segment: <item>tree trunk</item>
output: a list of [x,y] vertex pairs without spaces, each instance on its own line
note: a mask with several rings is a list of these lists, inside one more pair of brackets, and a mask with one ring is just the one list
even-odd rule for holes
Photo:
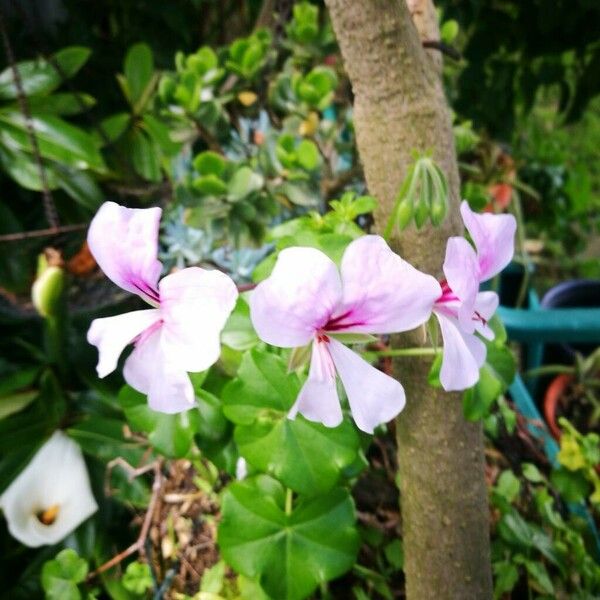
[[[420,34],[425,39],[440,39],[431,0],[409,0],[410,8],[401,0],[326,0],[355,96],[354,118],[358,147],[370,192],[381,202],[376,217],[376,228],[382,231],[391,213],[395,197],[412,160],[411,151],[432,150],[436,162],[446,173],[451,194],[449,216],[440,228],[407,229],[391,243],[400,255],[419,268],[440,278],[447,237],[462,233],[459,212],[459,181],[450,116],[440,77],[441,61],[439,56],[422,48]],[[407,407],[396,419],[407,590],[408,600],[474,600],[490,598],[492,594],[489,541],[489,517],[484,472],[482,424],[466,422],[463,417],[460,395],[447,393],[430,387],[426,381],[430,363],[422,358],[396,360],[395,371],[406,389]],[[422,329],[397,337],[396,345],[429,344]]]

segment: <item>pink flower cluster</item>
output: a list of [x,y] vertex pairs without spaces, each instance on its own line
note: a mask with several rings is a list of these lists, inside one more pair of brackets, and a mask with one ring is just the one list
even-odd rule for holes
[[[368,432],[397,415],[405,405],[405,393],[399,382],[374,368],[340,341],[340,334],[387,334],[410,330],[426,322],[433,312],[439,321],[444,344],[440,381],[446,390],[462,390],[475,384],[487,350],[480,337],[494,339],[488,321],[499,304],[495,292],[479,292],[479,285],[501,271],[513,257],[516,222],[511,215],[474,214],[464,201],[460,211],[475,248],[462,237],[449,238],[443,270],[445,278],[441,283],[419,271],[394,253],[380,236],[367,235],[352,242],[345,251],[340,269],[323,253],[313,248],[297,247],[282,250],[271,275],[257,286],[250,296],[251,319],[260,338],[268,344],[285,348],[312,346],[309,375],[290,413],[333,427],[343,421],[337,388],[337,374],[344,386],[354,420],[361,430]],[[101,378],[113,371],[124,348],[132,342],[135,347],[123,366],[125,381],[148,397],[151,408],[168,413],[180,412],[194,405],[194,391],[187,373],[205,370],[217,361],[220,353],[220,333],[237,300],[237,288],[230,278],[219,271],[190,267],[158,279],[163,266],[157,259],[157,239],[161,209],[128,209],[107,201],[92,221],[88,236],[89,248],[102,269],[115,284],[147,301],[153,308],[95,320],[90,327],[87,340],[99,349],[98,373]]]

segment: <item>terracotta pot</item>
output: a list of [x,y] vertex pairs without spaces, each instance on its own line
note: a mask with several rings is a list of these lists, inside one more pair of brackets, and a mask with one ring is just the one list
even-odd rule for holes
[[551,382],[546,391],[544,398],[544,415],[547,424],[553,437],[558,441],[561,436],[561,431],[557,422],[557,408],[562,396],[574,378],[572,374],[558,374]]

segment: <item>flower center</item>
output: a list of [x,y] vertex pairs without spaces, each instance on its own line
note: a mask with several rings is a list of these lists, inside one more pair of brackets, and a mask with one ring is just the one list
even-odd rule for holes
[[351,309],[338,316],[329,319],[327,323],[322,328],[320,331],[325,331],[332,332],[339,331],[356,326],[363,325],[364,321],[353,318],[353,310]]
[[49,526],[55,522],[57,517],[60,510],[59,504],[55,504],[39,512],[36,515],[37,519],[44,525]]
[[460,300],[454,293],[450,287],[447,281],[445,279],[439,282],[442,289],[442,293],[436,302],[439,303],[445,303]]
[[322,329],[321,329],[316,332],[316,333],[315,337],[317,342],[320,343],[329,343],[330,339]]

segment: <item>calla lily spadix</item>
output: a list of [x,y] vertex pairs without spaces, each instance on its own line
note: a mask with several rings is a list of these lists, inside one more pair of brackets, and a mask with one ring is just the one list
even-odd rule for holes
[[187,373],[205,370],[217,361],[220,354],[220,333],[235,304],[238,293],[234,282],[225,274],[219,271],[192,267],[167,275],[158,282],[162,267],[157,258],[159,225],[161,208],[130,209],[106,201],[91,222],[87,238],[90,251],[107,277],[123,289],[138,295],[154,308],[94,320],[88,332],[88,341],[99,349],[98,376],[103,377],[115,370],[120,355],[126,346],[133,342],[135,348],[125,362],[124,377],[129,385],[147,395],[150,407],[160,412],[175,413],[190,409],[195,401],[193,387]]
[[42,447],[27,466],[4,492],[0,500],[0,505],[6,518],[10,534],[24,544],[30,547],[55,544],[63,539],[98,509],[97,505],[92,493],[84,460],[79,445],[58,430]]
[[495,335],[487,323],[497,308],[499,300],[497,294],[489,291],[479,292],[480,283],[488,280],[498,273],[509,263],[513,256],[516,221],[512,215],[476,214],[470,208],[465,200],[461,205],[462,218],[474,244],[475,248],[463,237],[453,237],[448,240],[443,268],[445,279],[441,284],[443,292],[434,304],[433,311],[439,322],[444,344],[440,380],[446,391],[467,389],[479,380],[479,370],[486,359],[486,347],[482,340],[477,337],[476,333],[491,341]]
[[428,320],[433,303],[441,294],[440,286],[434,278],[417,270],[390,250],[382,237],[367,235],[356,240],[347,247],[341,263],[341,273],[328,256],[316,249],[301,246],[282,250],[271,275],[257,286],[250,298],[251,318],[259,337],[269,344],[285,348],[302,347],[312,342],[312,354],[308,377],[290,413],[291,418],[299,412],[308,419],[333,427],[341,424],[342,414],[336,387],[336,371],[344,385],[354,420],[361,430],[371,433],[377,425],[389,421],[403,409],[405,402],[404,390],[399,382],[379,371],[335,338],[335,334],[352,333],[382,334],[411,330]]

